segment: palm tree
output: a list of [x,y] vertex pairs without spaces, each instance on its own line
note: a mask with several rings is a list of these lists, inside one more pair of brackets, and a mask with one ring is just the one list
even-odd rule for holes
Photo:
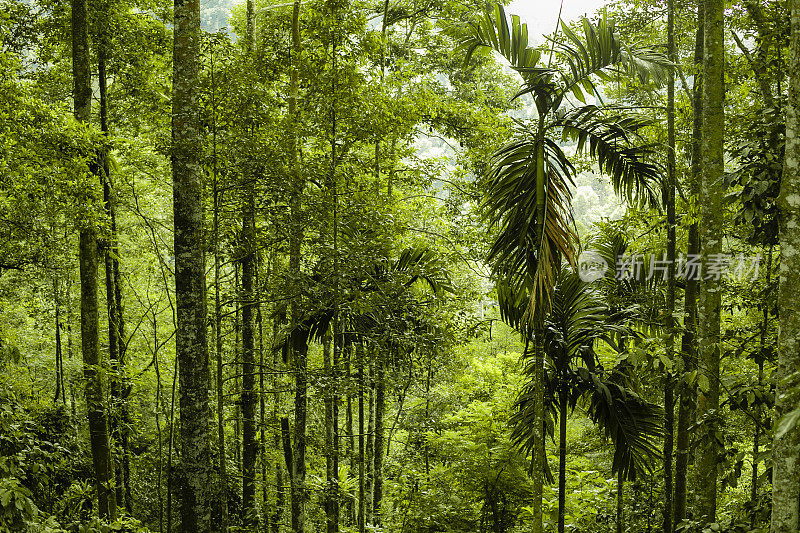
[[[636,75],[641,79],[662,82],[671,64],[664,55],[646,47],[625,45],[612,25],[603,19],[597,25],[583,18],[581,38],[562,22],[563,41],[551,41],[547,66],[539,65],[545,50],[529,47],[527,27],[516,15],[509,22],[502,5],[486,11],[480,19],[449,30],[464,49],[467,63],[477,50],[493,50],[501,54],[522,77],[523,84],[515,97],[530,95],[539,116],[532,122],[518,121],[518,137],[497,152],[487,176],[484,204],[487,221],[499,231],[489,253],[489,259],[498,274],[517,290],[529,294],[525,319],[533,333],[533,382],[544,384],[544,357],[541,348],[545,319],[562,259],[573,264],[576,236],[573,229],[571,207],[574,167],[556,140],[574,139],[578,152],[587,153],[610,178],[615,190],[631,201],[655,206],[659,168],[647,160],[651,147],[641,142],[638,133],[647,123],[633,114],[605,105],[594,80],[610,81],[612,74]],[[542,473],[545,466],[544,453],[544,409],[543,386],[536,386],[535,391],[532,428],[535,432],[533,511],[535,533],[541,533]],[[586,93],[594,97],[595,103],[587,104]],[[577,106],[569,95],[582,104]]]
[[[572,269],[564,267],[556,280],[551,309],[544,324],[543,346],[547,357],[543,391],[550,417],[559,420],[559,487],[558,532],[563,533],[565,525],[567,415],[580,403],[584,405],[591,420],[602,427],[616,447],[611,469],[618,474],[618,494],[620,503],[624,481],[630,480],[649,469],[649,463],[660,455],[652,440],[662,434],[662,411],[658,406],[645,401],[633,392],[624,365],[606,371],[600,363],[595,350],[597,343],[602,342],[615,351],[620,347],[614,339],[636,335],[624,322],[627,314],[614,312],[604,304],[601,295],[593,286],[581,281]],[[532,378],[523,388],[518,401],[518,411],[512,418],[512,440],[529,453],[536,447],[534,400],[537,384]],[[524,317],[527,295],[515,295],[507,284],[499,293],[503,320],[526,332]],[[534,371],[529,364],[525,372],[531,377]],[[618,509],[618,525],[623,523]]]

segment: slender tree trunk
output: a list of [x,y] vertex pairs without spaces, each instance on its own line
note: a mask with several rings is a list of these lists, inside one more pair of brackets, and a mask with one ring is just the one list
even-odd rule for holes
[[[723,218],[723,185],[724,99],[725,93],[723,81],[724,39],[724,12],[725,2],[721,0],[705,0],[703,79],[703,119],[701,148],[702,160],[702,178],[700,204],[702,208],[700,234],[704,258],[706,265],[719,258],[722,252]],[[718,418],[719,401],[721,296],[722,286],[719,280],[704,273],[699,305],[700,341],[700,389],[697,402],[698,419],[701,423],[700,439],[698,444],[697,469],[698,479],[696,512],[701,523],[715,522],[716,517],[717,485],[717,464],[720,451],[724,444],[719,437],[720,433]]]
[[[675,102],[675,80],[674,71],[670,68],[667,85],[667,119],[668,131],[667,176],[665,191],[667,218],[667,290],[665,316],[665,330],[666,334],[665,355],[668,361],[674,361],[674,329],[675,293],[676,225],[675,200],[676,176]],[[673,511],[673,459],[674,437],[674,391],[675,383],[671,368],[665,368],[664,387],[665,430],[664,435],[663,458],[664,504],[662,527],[664,533],[672,533]],[[677,63],[677,56],[675,47],[674,20],[675,11],[674,0],[668,0],[668,19],[667,24],[669,60]]]
[[544,533],[542,510],[545,461],[544,438],[544,394],[543,390],[544,378],[544,352],[542,344],[543,331],[537,331],[534,337],[534,373],[533,378],[535,386],[534,395],[534,413],[533,422],[534,446],[532,452],[533,467],[532,471],[533,475],[531,497],[533,523],[532,527],[533,533]]
[[625,481],[623,468],[619,468],[617,474],[617,493],[616,526],[615,533],[623,533],[625,528],[624,519],[624,489]]
[[358,478],[358,529],[359,533],[364,533],[366,524],[365,515],[366,510],[365,493],[365,467],[364,412],[364,366],[363,347],[360,343],[356,346],[358,370],[358,467],[359,471]]
[[[534,414],[533,419],[535,444],[532,451],[533,459],[532,507],[532,527],[533,533],[544,533],[542,510],[545,457],[544,438],[544,366],[543,327],[546,302],[535,302],[532,295],[529,321],[535,330],[534,339]],[[544,133],[545,119],[544,115],[540,114],[538,124],[536,146],[537,153],[536,160],[536,220],[535,237],[537,241],[543,241],[545,217],[545,185],[546,179],[544,161]],[[537,250],[536,254],[541,254],[541,250]]]
[[340,446],[339,441],[339,397],[338,390],[339,368],[343,338],[341,329],[339,291],[339,207],[337,165],[337,140],[338,134],[337,127],[338,83],[337,55],[338,31],[334,36],[331,47],[332,67],[333,71],[331,93],[333,97],[331,108],[331,138],[330,142],[331,164],[329,179],[329,188],[331,192],[332,210],[333,267],[334,305],[332,325],[333,333],[333,356],[332,367],[329,374],[331,379],[330,393],[331,415],[331,467],[329,483],[330,497],[330,510],[329,533],[338,533],[340,516],[339,469]]
[[[348,437],[347,441],[348,445],[347,453],[349,461],[349,477],[354,477],[356,469],[356,464],[355,457],[356,451],[354,427],[352,374],[351,369],[352,344],[348,343],[345,347],[345,370],[347,386],[345,425],[345,430]],[[356,522],[357,505],[354,504],[356,494],[353,494],[354,497],[348,500],[349,511],[348,516],[349,523]]]
[[173,458],[174,436],[175,402],[178,377],[178,360],[176,355],[173,375],[170,404],[169,421],[168,449],[167,462],[167,484],[166,488],[167,494],[166,510],[167,520],[167,533],[171,533],[172,529],[172,507],[173,485]]
[[[790,0],[791,19],[789,99],[787,103],[785,160],[778,203],[780,216],[779,241],[781,250],[780,277],[778,300],[780,322],[778,345],[778,366],[776,370],[776,398],[775,413],[776,427],[780,428],[781,418],[800,408],[800,326],[800,235],[800,131],[800,48],[800,0]],[[796,425],[786,431],[776,430],[773,442],[773,460],[771,533],[794,533],[800,530],[800,428]]]
[[[306,471],[305,459],[307,399],[307,342],[304,333],[297,330],[300,320],[301,309],[299,299],[295,297],[291,306],[292,350],[295,380],[294,465],[292,475],[292,525],[294,533],[305,533]],[[300,121],[298,106],[300,61],[302,52],[300,30],[300,0],[295,0],[293,7],[292,24],[292,59],[288,116],[290,122],[291,182],[291,196],[290,201],[292,225],[290,239],[289,269],[292,279],[299,280],[300,270],[300,257],[303,234],[302,196],[304,184],[300,171],[299,125]]]
[[66,394],[63,385],[63,359],[61,337],[61,333],[60,298],[57,279],[54,275],[53,283],[55,314],[55,355],[56,377],[56,391],[54,397],[54,403],[58,403],[61,398],[64,404],[66,406]]
[[[758,458],[760,450],[760,446],[761,432],[763,420],[762,406],[760,403],[755,406],[755,417],[752,453],[751,486],[750,503],[755,510],[759,491],[758,482],[759,463]],[[764,363],[767,350],[766,345],[769,323],[770,305],[766,301],[762,303],[763,309],[760,342],[760,349],[756,356],[756,360],[758,367],[758,389],[762,391],[764,378]],[[773,250],[773,246],[769,245],[768,259],[766,269],[766,287],[768,288],[771,284]],[[756,521],[756,513],[751,513],[751,527],[755,529]]]
[[[113,521],[116,517],[116,496],[112,487],[113,479],[113,463],[110,450],[106,410],[103,402],[104,396],[101,376],[99,372],[100,360],[99,334],[97,230],[90,221],[80,229],[79,244],[79,254],[81,289],[81,341],[84,367],[85,393],[89,423],[90,441],[100,516]],[[91,119],[91,72],[88,33],[88,10],[86,0],[72,0],[72,48],[74,91],[74,114],[77,121],[89,124]],[[91,205],[96,199],[90,189],[87,200]],[[97,173],[99,169],[93,164],[93,170]]]
[[242,314],[242,390],[241,394],[242,422],[242,442],[243,512],[246,524],[252,525],[255,521],[257,510],[255,504],[255,477],[257,454],[257,447],[255,429],[255,410],[256,402],[254,365],[255,361],[253,284],[255,265],[255,196],[253,176],[245,175],[242,215],[242,225],[241,242],[243,255],[241,260],[242,280],[241,292]]
[[[240,318],[242,308],[240,274],[240,262],[234,263],[234,293],[238,295],[235,301],[234,320],[234,339],[233,362],[232,364],[234,377],[234,393],[241,392],[240,382],[242,365],[241,349],[241,322]],[[234,461],[237,471],[242,472],[241,451],[242,409],[241,402],[235,402],[234,435]]]
[[[265,365],[263,320],[261,307],[262,295],[262,282],[260,278],[260,267],[263,263],[263,257],[259,253],[255,273],[256,291],[255,295],[256,301],[256,321],[258,326],[259,344],[258,350],[259,354],[259,441],[257,445],[261,467],[261,482],[262,486],[261,505],[261,513],[263,517],[262,529],[265,533],[269,532],[268,495],[268,487],[269,483],[267,475],[266,431],[265,373],[267,368]],[[270,272],[266,272],[269,279]]]
[[334,486],[335,482],[334,461],[334,442],[335,438],[333,430],[334,423],[333,418],[333,376],[331,356],[331,335],[328,331],[323,337],[323,369],[326,381],[323,391],[325,429],[326,486],[324,500],[324,505],[326,516],[326,532],[332,533],[338,529],[334,510]]
[[375,398],[374,459],[373,476],[374,474],[373,487],[373,523],[377,526],[381,526],[381,505],[383,494],[383,466],[385,431],[385,370],[382,359],[379,357],[376,363],[376,374],[375,378],[376,386]]
[[[276,493],[275,500],[275,510],[272,519],[272,533],[280,533],[281,528],[280,526],[284,516],[285,503],[284,470],[279,460],[276,460],[275,467],[275,487]],[[278,371],[281,367],[281,354],[277,351],[273,351],[273,373],[272,386],[274,391],[273,400],[272,420],[277,424],[279,423],[279,411],[281,407],[281,394],[280,390],[283,382]],[[285,314],[277,313],[273,325],[273,339],[278,339],[281,325],[285,320]],[[273,445],[276,450],[281,450],[281,431],[279,426],[274,432]],[[273,272],[278,272],[278,255],[275,251]]]
[[368,383],[367,406],[368,411],[367,418],[367,428],[365,453],[366,467],[365,489],[366,521],[370,525],[372,522],[373,501],[374,459],[374,429],[375,393],[374,395],[375,385],[374,377],[375,371],[375,349],[372,345],[368,351],[369,356],[367,381]]
[[559,476],[558,509],[558,533],[564,533],[565,528],[566,478],[567,422],[568,403],[568,393],[566,379],[562,377],[559,386]]
[[305,484],[306,472],[305,456],[306,448],[307,398],[307,346],[302,334],[293,335],[294,342],[293,351],[295,362],[295,416],[294,439],[294,467],[293,472],[294,482],[292,494],[292,523],[294,532],[301,533],[305,532],[305,502],[307,497]]
[[[295,484],[297,478],[295,474],[296,461],[294,460],[291,439],[291,433],[288,417],[282,417],[280,423],[280,431],[284,456],[285,465],[289,474],[290,490],[293,497],[296,492]],[[293,511],[292,516],[292,525],[293,531],[296,531],[295,517]]]
[[155,418],[158,441],[157,482],[156,489],[159,506],[158,512],[159,520],[159,533],[163,532],[164,505],[162,491],[163,467],[163,442],[161,426],[162,392],[162,386],[158,354],[160,347],[158,339],[157,317],[155,309],[153,311],[151,324],[153,328],[153,361],[156,378]]
[[[108,328],[108,343],[110,367],[110,390],[111,404],[109,422],[112,441],[123,459],[115,463],[116,498],[117,502],[124,505],[129,515],[132,511],[131,504],[125,496],[130,496],[130,487],[125,482],[125,465],[129,465],[129,456],[127,446],[128,438],[126,426],[127,422],[124,375],[124,339],[122,328],[121,298],[115,208],[113,201],[110,171],[107,154],[103,151],[101,158],[101,176],[104,208],[110,224],[108,234],[103,240]],[[109,136],[106,63],[108,52],[108,40],[105,25],[101,22],[100,34],[97,51],[98,61],[101,130],[105,136]]]
[[[680,388],[680,397],[676,441],[676,453],[673,526],[677,526],[686,516],[688,468],[690,453],[690,436],[689,427],[694,424],[695,414],[695,388],[682,380]],[[704,19],[703,2],[698,2],[697,29],[694,54],[693,125],[691,144],[691,167],[689,179],[689,188],[691,195],[697,197],[699,193],[700,155],[700,141],[702,133],[703,102],[702,97],[701,72],[704,38]],[[696,368],[697,291],[698,281],[694,276],[685,278],[684,327],[681,343],[684,376]],[[698,226],[696,222],[690,225],[688,231],[687,257],[696,257],[700,251]]]
[[209,427],[209,366],[206,337],[205,268],[204,254],[201,156],[202,144],[197,109],[200,87],[200,6],[198,0],[174,0],[172,136],[172,163],[173,173],[175,284],[177,322],[176,341],[180,394],[180,434],[182,471],[181,504],[182,530],[203,533],[211,532],[210,507],[212,496]]
[[[243,177],[242,192],[241,270],[242,274],[241,298],[242,306],[242,389],[241,393],[242,423],[242,485],[244,522],[247,527],[257,523],[257,509],[255,503],[255,487],[257,452],[255,417],[256,398],[255,393],[255,378],[254,369],[255,365],[253,281],[255,276],[256,241],[255,224],[255,176],[252,171],[252,163],[248,163],[248,170]],[[246,49],[249,56],[254,50],[255,17],[253,0],[247,0],[247,22]]]
[[219,218],[222,198],[222,194],[219,187],[217,161],[216,94],[214,52],[213,46],[210,52],[211,70],[212,114],[212,165],[214,256],[214,317],[216,378],[217,422],[218,451],[219,461],[218,465],[220,488],[219,486],[221,514],[221,529],[223,533],[227,533],[229,525],[227,464],[225,442],[225,426],[224,375],[223,352],[221,286],[220,224]]

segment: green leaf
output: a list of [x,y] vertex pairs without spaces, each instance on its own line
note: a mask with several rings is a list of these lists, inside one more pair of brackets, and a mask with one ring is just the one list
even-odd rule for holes
[[792,411],[783,415],[777,422],[776,431],[776,438],[781,438],[788,432],[794,430],[800,420],[800,406]]
[[702,374],[698,376],[697,380],[698,386],[703,393],[707,393],[710,389],[710,385],[708,377]]

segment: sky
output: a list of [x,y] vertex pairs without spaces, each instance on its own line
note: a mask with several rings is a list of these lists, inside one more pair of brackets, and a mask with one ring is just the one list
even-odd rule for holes
[[[519,15],[522,23],[528,23],[529,35],[533,42],[539,42],[540,35],[552,33],[556,26],[561,0],[515,0],[505,8],[507,13]],[[591,15],[608,2],[604,0],[563,0],[562,20],[573,20],[585,15]]]

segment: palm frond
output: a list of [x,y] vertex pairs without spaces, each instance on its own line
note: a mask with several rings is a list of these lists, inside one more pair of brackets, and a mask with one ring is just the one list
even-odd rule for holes
[[606,436],[610,438],[616,447],[612,465],[612,472],[622,471],[625,480],[634,480],[637,476],[649,470],[652,463],[661,457],[657,440],[663,436],[663,410],[658,406],[648,402],[621,385],[583,368],[579,368],[577,373],[587,398],[587,411],[591,420],[604,428]]
[[602,172],[609,176],[615,192],[623,197],[630,203],[652,207],[658,206],[658,189],[662,174],[661,168],[649,160],[653,152],[653,145],[635,143],[640,140],[639,130],[651,124],[649,120],[630,114],[610,114],[606,109],[592,105],[586,105],[559,114],[554,125],[562,128],[563,136],[577,142],[577,152],[586,152],[597,162]]
[[577,238],[574,232],[571,205],[574,168],[558,145],[548,139],[544,140],[545,196],[544,234],[541,242],[536,233],[536,223],[538,212],[536,185],[537,150],[536,141],[529,138],[522,138],[504,147],[496,153],[488,178],[488,189],[485,195],[483,208],[490,225],[500,229],[489,253],[489,260],[497,272],[515,286],[530,284],[532,301],[547,307],[559,271],[562,257],[574,264],[574,251]]
[[611,81],[609,73],[617,72],[630,76],[636,76],[644,82],[651,79],[658,84],[662,84],[666,81],[668,72],[673,65],[664,54],[652,48],[638,45],[628,46],[623,42],[611,23],[603,19],[596,25],[586,18],[582,18],[583,35],[580,37],[562,20],[562,31],[567,40],[554,44],[559,57],[568,66],[562,77],[561,95],[572,93],[581,93],[581,87],[594,89],[590,79],[593,74],[605,81]]
[[541,50],[529,46],[527,25],[520,22],[518,15],[511,15],[510,23],[502,5],[498,4],[486,9],[484,13],[466,27],[451,26],[446,31],[457,40],[460,49],[464,51],[465,65],[478,49],[485,48],[494,50],[503,56],[512,68],[519,73],[523,80],[522,88],[513,98],[532,92],[537,96],[536,102],[540,112],[545,112],[558,92],[555,82],[557,71],[549,68],[537,66],[542,54]]

